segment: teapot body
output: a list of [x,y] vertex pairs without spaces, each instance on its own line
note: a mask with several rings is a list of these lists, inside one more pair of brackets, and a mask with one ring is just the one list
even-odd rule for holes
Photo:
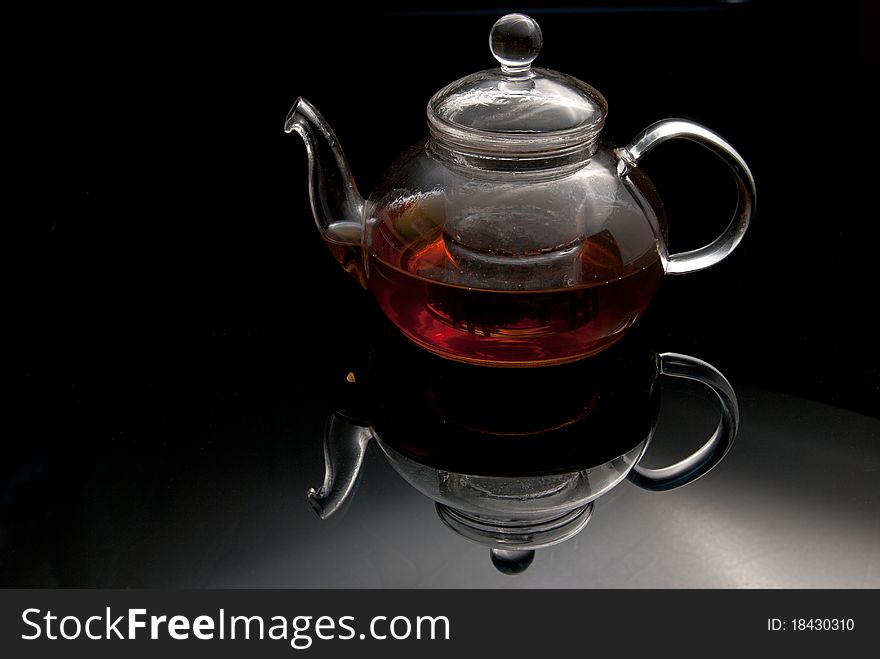
[[387,316],[412,342],[447,359],[496,366],[538,366],[572,361],[600,351],[620,339],[647,308],[659,284],[666,260],[666,220],[654,187],[640,169],[621,173],[620,159],[610,145],[600,142],[590,158],[545,169],[502,171],[452,161],[428,139],[411,148],[394,165],[365,205],[360,253],[342,252],[358,259],[363,282]]
[[[646,128],[624,147],[614,148],[600,137],[609,106],[599,91],[574,77],[531,65],[541,47],[543,34],[534,19],[513,13],[494,23],[489,46],[500,67],[471,74],[442,88],[427,105],[428,137],[400,157],[368,200],[361,197],[335,134],[313,105],[299,97],[288,116],[284,131],[299,133],[309,153],[309,194],[313,214],[327,245],[343,267],[373,294],[387,317],[415,344],[446,359],[489,366],[539,366],[566,363],[597,353],[618,341],[646,310],[664,273],[679,274],[705,269],[726,258],[741,241],[754,210],[754,180],[743,158],[722,138],[704,126],[682,119],[664,119]],[[708,148],[728,165],[737,182],[737,209],[724,231],[709,245],[683,253],[668,254],[666,220],[655,189],[638,165],[643,155],[670,139],[687,139]]]

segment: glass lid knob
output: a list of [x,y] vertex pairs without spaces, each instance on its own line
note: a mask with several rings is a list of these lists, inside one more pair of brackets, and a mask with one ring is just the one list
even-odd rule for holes
[[535,20],[528,16],[521,14],[508,14],[497,21],[492,28],[490,35],[490,49],[496,60],[500,63],[502,71],[509,74],[520,74],[528,72],[532,61],[536,58],[541,48],[543,39],[541,29]]

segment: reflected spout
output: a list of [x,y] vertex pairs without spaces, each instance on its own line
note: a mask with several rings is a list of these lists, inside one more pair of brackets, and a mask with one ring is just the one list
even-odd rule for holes
[[297,132],[304,141],[307,149],[309,164],[309,197],[314,219],[330,250],[344,268],[364,285],[361,243],[363,233],[365,200],[359,194],[347,161],[334,132],[312,104],[300,96],[292,107],[285,122],[284,129],[286,133]]
[[363,462],[364,456],[372,434],[369,427],[356,424],[333,412],[326,428],[324,448],[325,462],[325,474],[323,483],[318,490],[310,489],[308,493],[308,499],[313,508],[322,519],[326,519],[337,511],[347,500],[355,488]]

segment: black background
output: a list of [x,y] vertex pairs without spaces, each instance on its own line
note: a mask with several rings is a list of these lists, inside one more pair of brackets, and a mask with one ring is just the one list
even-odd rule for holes
[[[823,401],[875,416],[880,408],[876,257],[878,230],[869,96],[876,81],[876,11],[866,3],[790,4],[754,2],[561,3],[525,8],[492,3],[447,3],[433,10],[374,4],[360,12],[328,3],[307,10],[295,7],[121,5],[114,8],[29,6],[16,11],[10,81],[12,116],[6,124],[9,205],[4,224],[4,377],[8,378],[4,472],[4,583],[58,585],[58,567],[47,577],[47,546],[93,543],[63,502],[75,499],[98,454],[148,470],[160,464],[167,478],[212,480],[235,456],[217,457],[216,447],[242,441],[259,447],[261,428],[291,425],[290,401],[320,400],[321,379],[388,327],[367,295],[336,266],[320,240],[308,207],[305,151],[297,136],[282,134],[283,119],[297,96],[304,95],[322,111],[343,143],[362,193],[370,191],[394,156],[426,133],[424,110],[430,94],[452,80],[493,64],[485,41],[491,24],[504,12],[523,9],[540,20],[545,42],[538,64],[580,77],[604,93],[611,109],[603,136],[620,145],[656,119],[678,115],[708,125],[734,144],[752,168],[758,189],[757,213],[743,244],[727,261],[705,272],[666,279],[647,320],[663,337],[663,349],[692,353],[722,366],[731,380]],[[734,203],[733,183],[722,164],[694,144],[666,144],[643,162],[667,206],[674,252],[710,241],[725,225]],[[72,555],[60,583],[89,585]],[[148,496],[136,479],[117,497]],[[187,445],[193,433],[208,443]]]

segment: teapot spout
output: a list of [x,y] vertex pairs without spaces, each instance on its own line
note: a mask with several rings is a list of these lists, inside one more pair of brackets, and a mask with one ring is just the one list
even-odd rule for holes
[[365,285],[362,246],[365,201],[360,195],[341,147],[333,131],[319,112],[305,99],[300,96],[292,107],[285,122],[284,129],[286,133],[296,132],[304,140],[308,155],[309,197],[314,219],[328,247],[344,269]]
[[330,418],[326,429],[324,449],[325,463],[325,474],[323,483],[319,489],[309,489],[308,499],[314,510],[322,519],[326,519],[337,511],[346,501],[354,490],[358,480],[367,447],[372,435],[369,427],[358,425],[334,412]]

